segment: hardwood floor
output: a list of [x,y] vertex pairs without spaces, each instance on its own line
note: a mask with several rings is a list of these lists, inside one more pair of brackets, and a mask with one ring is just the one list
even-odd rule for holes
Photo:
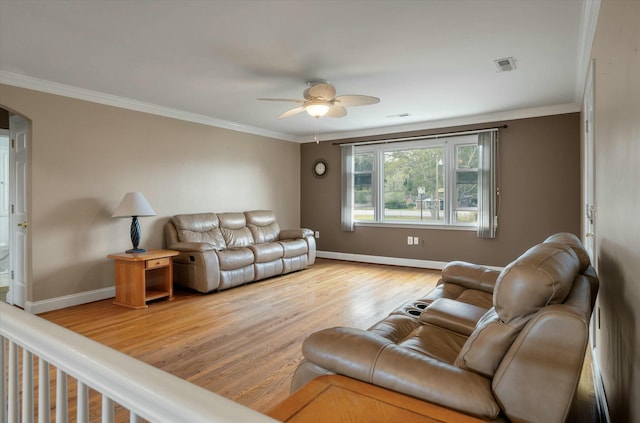
[[42,317],[184,379],[259,411],[263,412],[288,396],[293,372],[302,358],[301,347],[303,339],[319,329],[335,326],[369,327],[404,302],[424,296],[435,286],[440,272],[419,269],[340,262],[319,259],[311,269],[207,295],[176,289],[175,300],[153,302],[148,309],[133,310],[113,305],[111,299],[41,314]]
[[[422,269],[366,264],[319,259],[314,266],[307,270],[207,295],[176,289],[174,301],[154,301],[147,309],[133,310],[113,305],[111,299],[46,313],[42,317],[170,373],[263,413],[288,396],[292,374],[302,358],[301,347],[303,339],[319,329],[335,326],[348,326],[366,329],[405,302],[424,296],[435,286],[440,272]],[[595,409],[592,392],[582,395],[580,421],[596,421],[583,419]]]

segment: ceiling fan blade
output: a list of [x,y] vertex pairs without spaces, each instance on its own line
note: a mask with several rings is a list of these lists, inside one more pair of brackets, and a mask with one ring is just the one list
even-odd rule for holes
[[333,105],[329,110],[325,116],[337,118],[346,116],[347,115],[347,111],[345,107],[337,105]]
[[304,101],[303,100],[293,99],[274,98],[259,98],[256,100],[267,101],[278,101],[291,102],[304,103]]
[[298,107],[296,108],[295,108],[285,112],[278,116],[278,119],[283,119],[297,114],[305,111],[304,107]]
[[370,96],[362,95],[342,95],[337,97],[333,100],[334,104],[338,104],[341,106],[359,106],[375,104],[380,102],[380,98]]
[[322,98],[326,100],[330,100],[335,97],[336,91],[333,85],[326,83],[319,83],[305,90],[305,94],[307,94],[313,98]]

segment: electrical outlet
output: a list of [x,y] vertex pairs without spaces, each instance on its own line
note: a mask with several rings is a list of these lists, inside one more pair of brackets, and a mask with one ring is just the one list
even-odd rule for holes
[[419,237],[413,237],[413,244],[415,245],[419,245]]
[[319,231],[315,231],[315,238],[318,239],[320,238],[320,233]]
[[407,239],[407,245],[413,245],[413,236],[408,236]]

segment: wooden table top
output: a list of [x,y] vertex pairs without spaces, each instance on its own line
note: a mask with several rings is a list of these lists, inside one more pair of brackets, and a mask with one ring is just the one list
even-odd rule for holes
[[357,380],[338,375],[327,375],[316,378],[272,409],[266,415],[287,423],[316,423],[327,422],[336,423],[387,422],[402,422],[423,423],[446,422],[477,423],[484,421],[440,406]]
[[133,261],[143,261],[153,259],[175,256],[179,254],[179,252],[174,250],[155,249],[151,249],[141,253],[117,253],[109,254],[107,258],[122,260]]

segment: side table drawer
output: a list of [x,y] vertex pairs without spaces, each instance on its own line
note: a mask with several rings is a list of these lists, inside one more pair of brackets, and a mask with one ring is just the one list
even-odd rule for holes
[[165,257],[167,258],[163,258],[147,260],[145,264],[146,269],[151,269],[169,266],[170,262],[170,257]]

